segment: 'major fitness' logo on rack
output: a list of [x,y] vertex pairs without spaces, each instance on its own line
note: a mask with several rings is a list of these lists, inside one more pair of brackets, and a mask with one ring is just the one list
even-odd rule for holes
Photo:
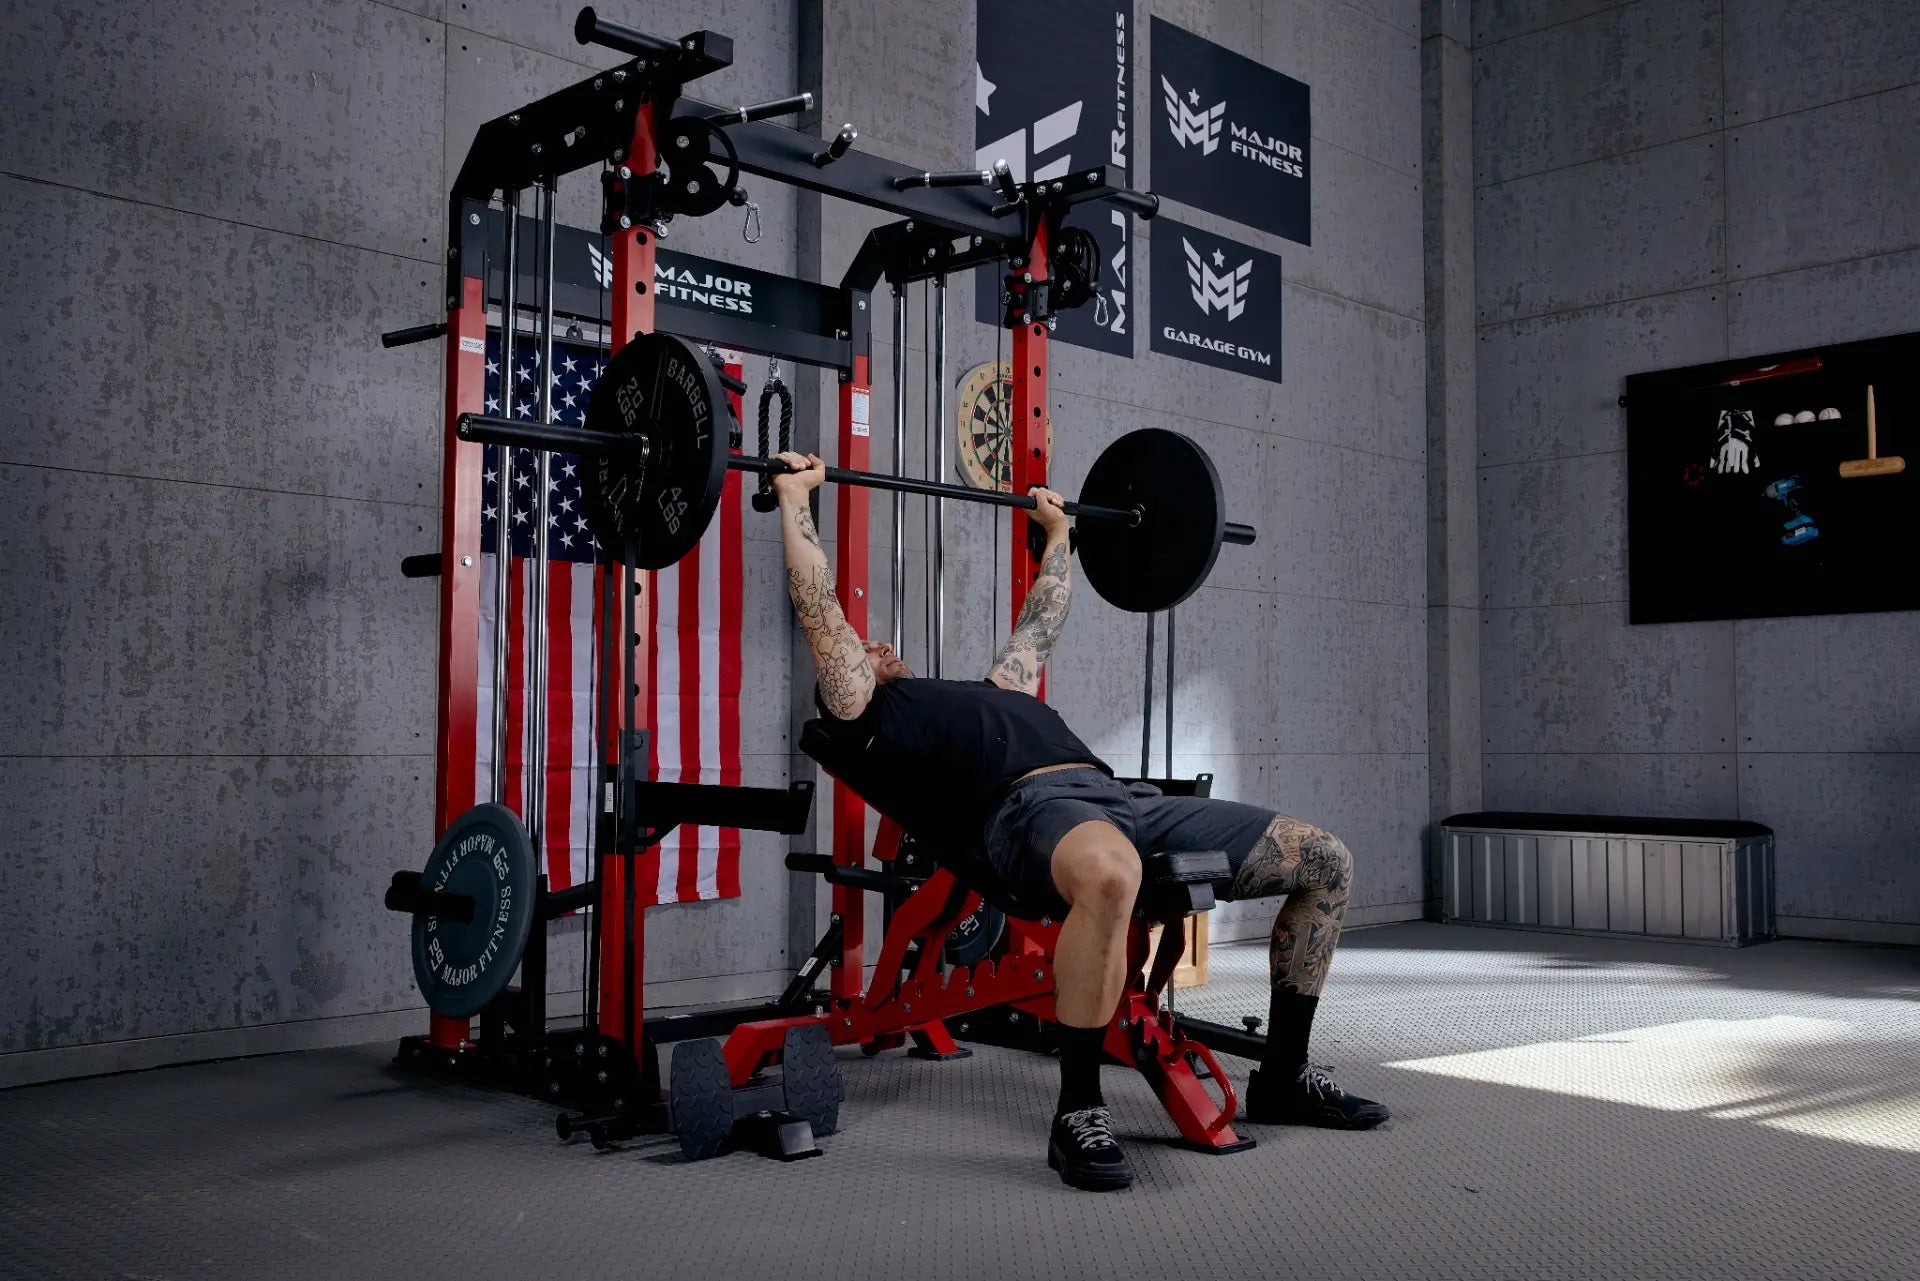
[[[1154,311],[1150,343],[1152,351],[1277,382],[1283,380],[1280,357],[1282,289],[1281,264],[1276,255],[1172,221],[1164,215],[1156,219],[1150,295]],[[1170,251],[1176,241],[1182,250],[1178,256]]]
[[1155,141],[1170,144],[1156,148],[1153,164],[1154,188],[1162,195],[1303,243],[1310,243],[1310,91],[1307,85],[1154,17],[1151,30],[1152,66],[1161,86],[1165,109]]

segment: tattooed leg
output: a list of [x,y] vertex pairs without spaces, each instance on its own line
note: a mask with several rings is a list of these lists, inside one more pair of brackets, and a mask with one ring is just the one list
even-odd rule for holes
[[1238,869],[1232,892],[1235,900],[1286,894],[1288,899],[1276,917],[1269,954],[1273,988],[1316,997],[1324,987],[1350,894],[1352,857],[1343,843],[1327,831],[1278,814]]

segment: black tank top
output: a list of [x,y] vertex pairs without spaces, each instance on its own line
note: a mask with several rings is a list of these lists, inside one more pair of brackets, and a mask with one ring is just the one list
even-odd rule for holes
[[819,763],[858,791],[869,804],[921,839],[979,841],[1012,782],[1033,770],[1055,765],[1086,764],[1113,773],[1068,727],[1055,709],[1032,695],[1008,691],[987,680],[960,681],[913,677],[877,686],[867,708],[856,719],[840,721],[827,714],[824,724],[830,742]]

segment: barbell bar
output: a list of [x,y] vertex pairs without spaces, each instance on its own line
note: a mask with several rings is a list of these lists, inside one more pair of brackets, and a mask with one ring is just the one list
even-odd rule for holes
[[[596,384],[581,428],[464,413],[455,419],[460,440],[578,453],[583,458],[581,503],[588,527],[602,550],[634,569],[659,569],[675,563],[695,548],[718,512],[729,470],[775,476],[791,469],[777,459],[729,454],[738,424],[717,369],[684,339],[656,332],[639,335],[612,357]],[[1140,613],[1170,609],[1193,594],[1210,574],[1222,543],[1251,544],[1256,531],[1224,519],[1223,487],[1212,461],[1195,441],[1177,432],[1149,427],[1127,433],[1110,444],[1090,466],[1077,502],[1064,503],[1066,514],[1079,518],[1079,560],[1093,591],[1116,607]],[[1028,511],[1039,505],[1033,496],[833,467],[825,479],[840,484]]]
[[[652,441],[645,433],[612,436],[587,429],[468,413],[458,419],[457,433],[462,440],[578,454],[588,459],[622,443],[635,442],[644,453]],[[1032,495],[1021,495],[911,477],[826,466],[825,480],[831,483],[914,494],[940,499],[1031,510],[1039,505]],[[1144,515],[1139,507],[1125,509],[1069,500],[1063,503],[1063,511],[1073,518],[1119,522],[1138,527]],[[781,459],[761,456],[728,454],[725,465],[728,470],[774,476],[798,473]],[[1256,541],[1256,531],[1247,524],[1226,522],[1222,541],[1249,546]]]

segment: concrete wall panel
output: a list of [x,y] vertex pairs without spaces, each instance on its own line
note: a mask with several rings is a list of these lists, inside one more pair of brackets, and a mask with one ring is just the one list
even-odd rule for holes
[[6,597],[16,604],[0,615],[0,682],[14,690],[19,728],[9,750],[21,755],[282,755],[316,753],[381,756],[433,751],[435,610],[433,586],[399,576],[399,559],[432,544],[432,510],[17,467],[0,468],[0,511],[6,512]]
[[1754,276],[1910,249],[1920,242],[1920,208],[1906,196],[1920,167],[1920,84],[1765,121],[1727,132],[1726,255],[1735,277]]
[[1626,605],[1619,603],[1492,611],[1483,639],[1485,735],[1489,752],[1710,752],[1732,750],[1734,731],[1732,627],[1726,624],[1626,628]]
[[1426,677],[1426,620],[1423,608],[1279,595],[1266,622],[1269,679],[1273,687],[1274,721],[1261,746],[1282,753],[1423,753],[1428,747],[1424,694]]
[[1744,753],[1739,773],[1742,816],[1771,826],[1776,834],[1776,879],[1780,915],[1881,923],[1920,924],[1920,754],[1837,753]]
[[1482,590],[1486,609],[1620,601],[1626,599],[1626,453],[1616,452],[1482,469],[1481,484]]
[[[51,186],[0,178],[0,231],[14,244],[40,244],[38,254],[13,256],[5,267],[12,305],[0,321],[0,366],[19,417],[0,442],[0,456],[12,463],[388,503],[437,505],[440,455],[440,352],[427,345],[385,351],[376,340],[380,331],[418,323],[441,306],[439,268],[319,241]],[[42,343],[50,320],[57,326],[58,343]]]
[[1486,779],[1484,805],[1490,809],[1533,810],[1659,817],[1732,818],[1740,816],[1736,758],[1732,753],[1633,753],[1489,752],[1485,759]]
[[1354,5],[1316,3],[1312,0],[1281,0],[1263,5],[1262,62],[1311,86],[1314,138],[1413,176],[1420,167],[1418,97],[1401,91],[1419,80],[1419,44],[1414,32]]
[[1421,323],[1397,314],[1352,302],[1314,289],[1289,284],[1284,297],[1283,382],[1273,390],[1270,417],[1254,425],[1287,436],[1407,459],[1423,457],[1422,418],[1425,367]]
[[1474,0],[1472,6],[1473,44],[1481,46],[1544,30],[1632,4],[1635,0]]
[[420,866],[430,848],[431,748],[424,755],[292,756],[9,757],[0,761],[0,821],[19,835],[7,881],[14,925],[1,958],[12,977],[0,1002],[0,1053],[381,1011],[418,1005],[404,919],[381,908],[381,897],[394,869]]
[[[1265,475],[1261,487],[1267,499],[1259,519],[1262,535],[1277,551],[1266,556],[1271,588],[1290,596],[1345,599],[1399,605],[1424,605],[1425,469],[1421,463],[1333,446],[1271,436],[1264,454]],[[1417,563],[1405,554],[1420,545],[1423,557]]]
[[1828,617],[1750,620],[1735,624],[1741,751],[1759,753],[1920,753],[1920,682],[1914,679],[1915,656],[1920,654],[1920,613],[1906,612]]
[[254,1],[244,4],[160,6],[114,2],[91,7],[85,19],[61,6],[32,6],[11,14],[0,56],[8,83],[41,87],[15,96],[0,146],[0,169],[18,175],[410,258],[438,261],[444,203],[436,156],[444,57],[444,29],[411,13],[366,0]]
[[1771,117],[1911,84],[1920,61],[1920,8],[1905,0],[1743,0],[1725,6],[1727,119],[1734,124]]
[[1492,183],[1691,137],[1718,128],[1721,91],[1720,0],[1669,0],[1665,3],[1629,5],[1549,29],[1529,37],[1495,44],[1475,55],[1476,183]]
[[1734,288],[1728,310],[1728,353],[1732,355],[1762,354],[1830,343],[1845,342],[1920,329],[1920,250],[1910,250],[1740,281]]
[[1702,137],[1485,187],[1479,191],[1476,240],[1481,322],[1486,323],[1696,287],[1720,281],[1723,240],[1721,143]]

